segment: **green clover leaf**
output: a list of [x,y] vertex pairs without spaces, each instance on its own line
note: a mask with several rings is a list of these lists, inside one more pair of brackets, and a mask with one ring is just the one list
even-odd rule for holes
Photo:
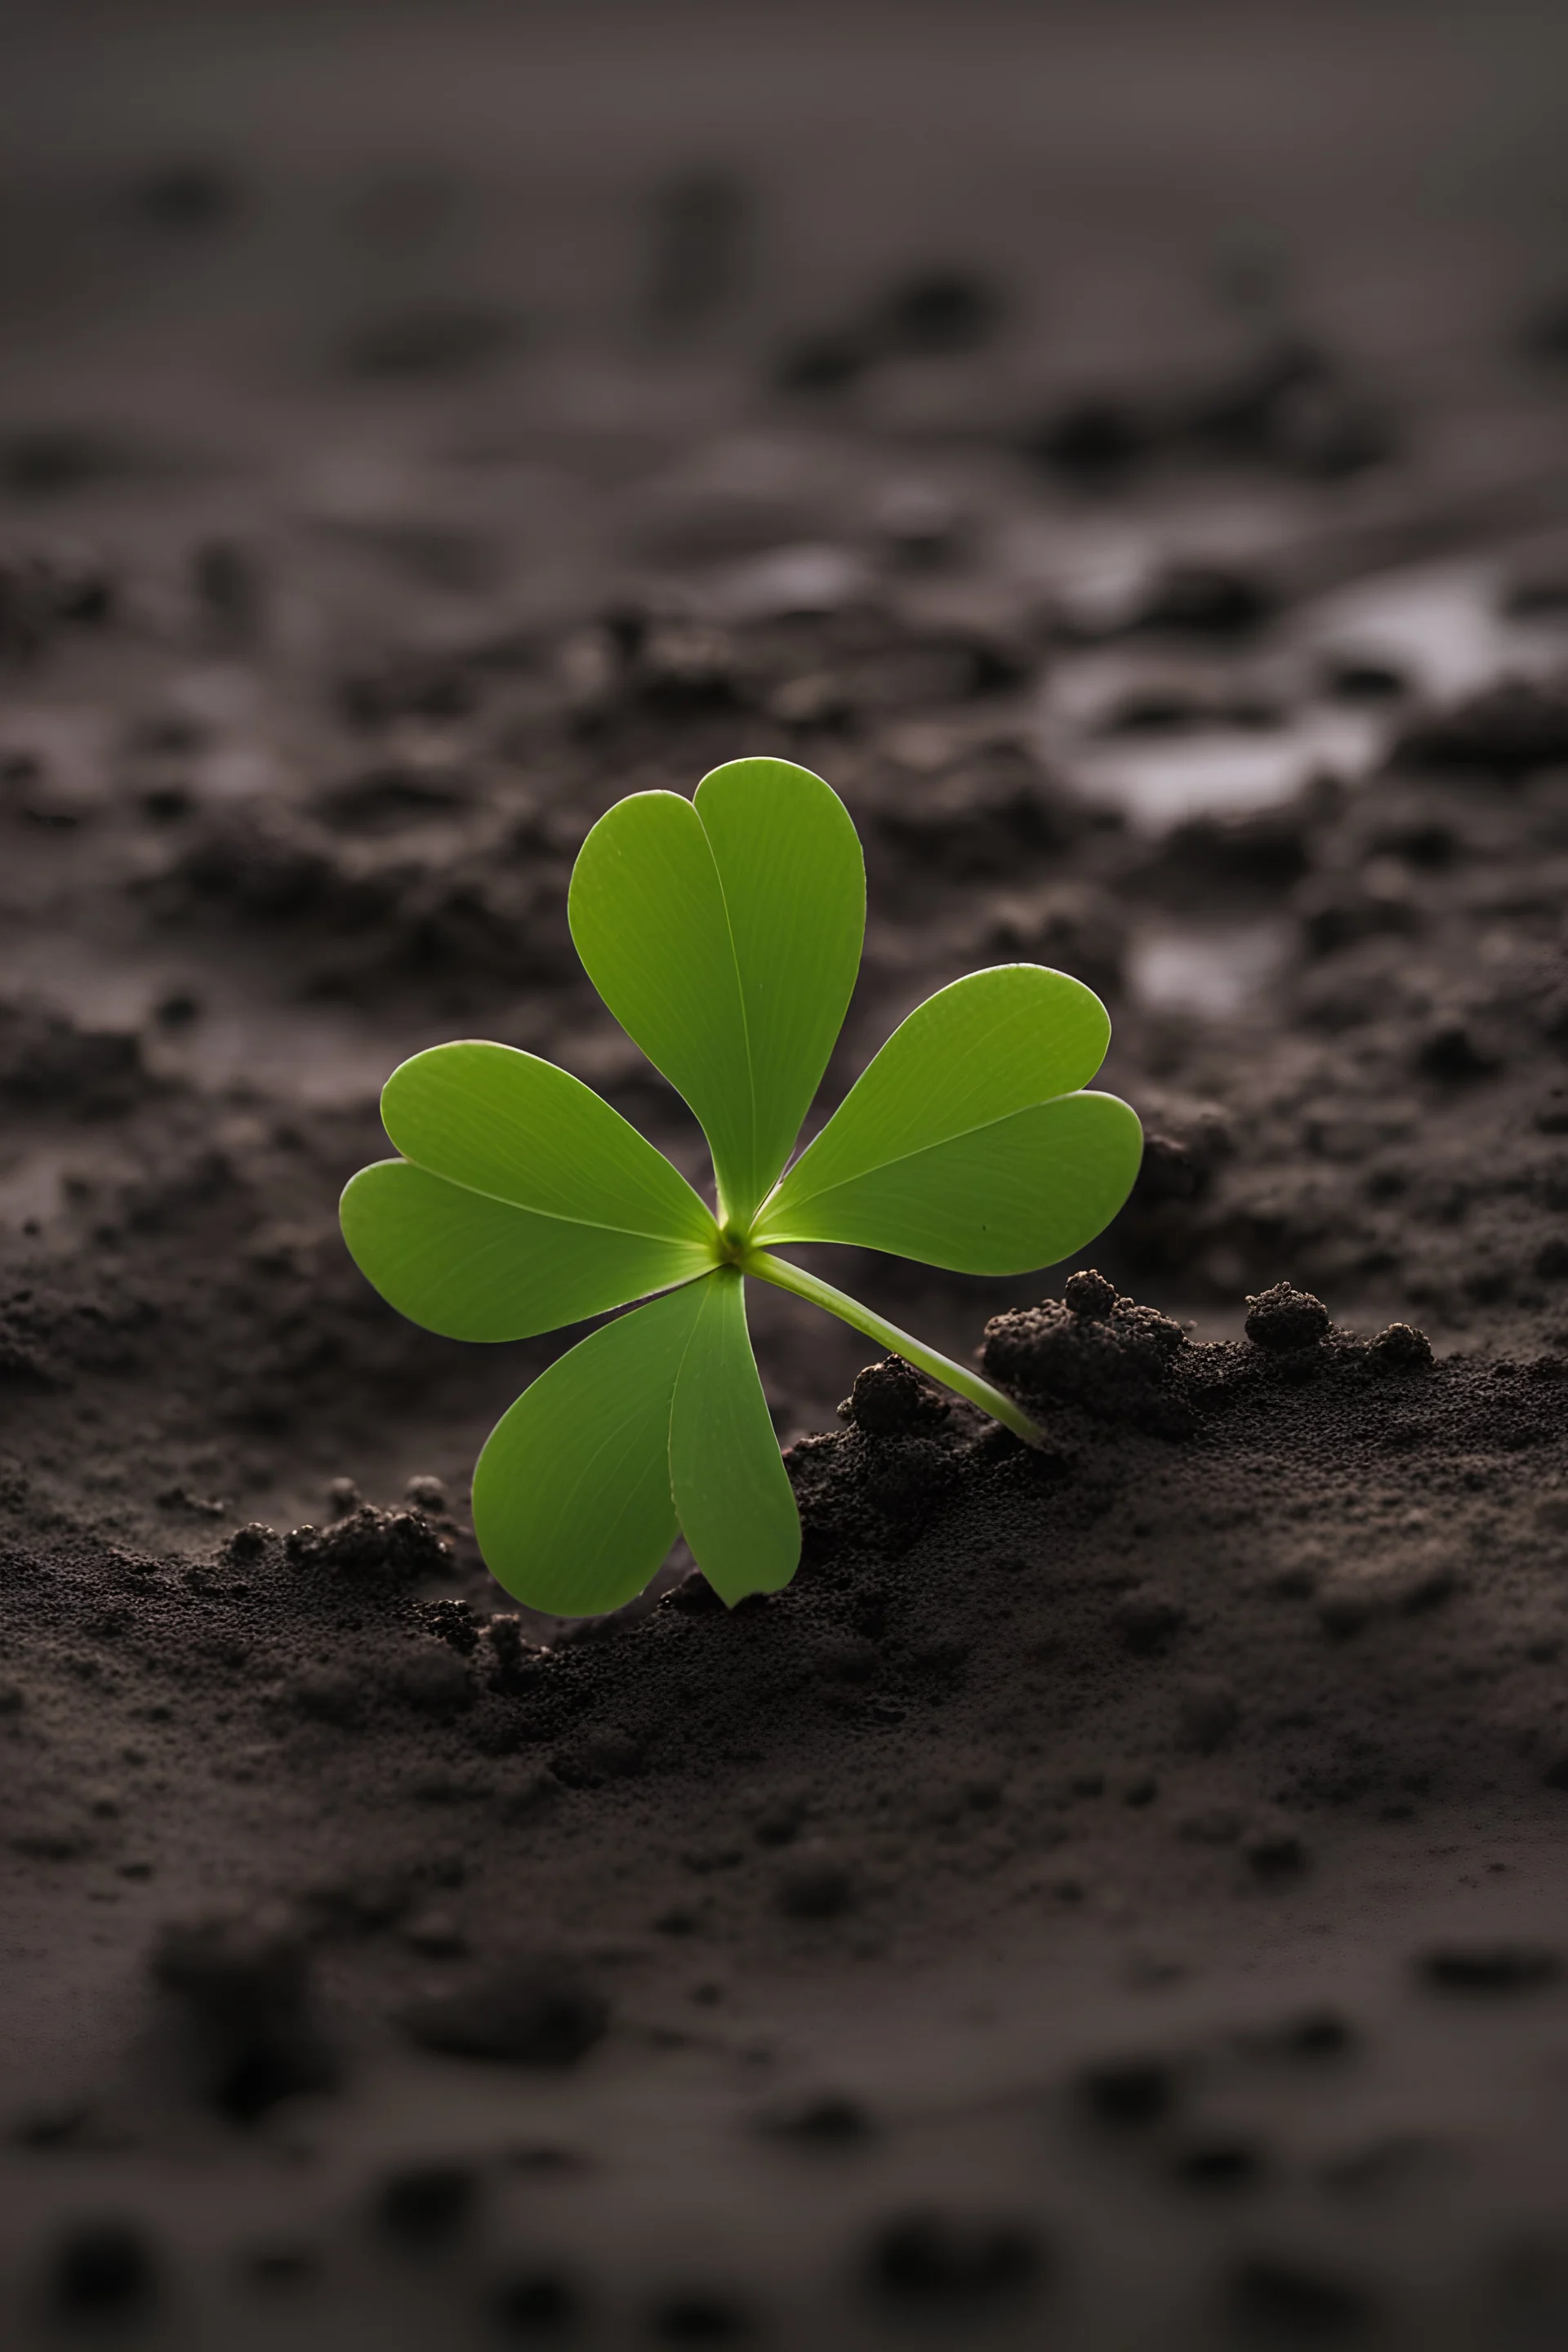
[[774,1252],[778,1243],[847,1241],[971,1274],[1017,1274],[1066,1258],[1099,1233],[1126,1199],[1141,1161],[1142,1129],[1125,1103],[1087,1088],[1110,1043],[1110,1019],[1094,993],[1068,975],[1023,963],[970,974],[926,1001],[897,1029],[816,1138],[784,1173],[842,1024],[858,971],[865,919],[864,861],[849,814],[822,779],[785,761],[746,758],[714,770],[689,802],[668,792],[635,794],[614,806],[586,837],[572,877],[568,917],[585,969],[612,1013],[696,1112],[713,1155],[718,1215],[645,1139],[585,1085],[534,1055],[474,1040],[420,1053],[394,1072],[383,1094],[384,1125],[400,1157],[363,1169],[345,1188],[340,1214],[349,1252],[376,1289],[411,1320],[447,1337],[499,1342],[631,1306],[559,1359],[505,1413],[481,1451],[472,1486],[475,1530],[491,1573],[522,1602],[549,1613],[587,1617],[624,1605],[656,1574],[679,1530],[726,1603],[787,1584],[800,1558],[800,1524],[749,1341],[744,1278],[763,1278],[816,1303],[979,1404],[1032,1444],[1041,1433],[1005,1393]]

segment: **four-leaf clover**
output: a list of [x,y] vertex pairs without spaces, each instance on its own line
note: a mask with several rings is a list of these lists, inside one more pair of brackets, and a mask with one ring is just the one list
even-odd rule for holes
[[646,1301],[592,1332],[528,1387],[487,1440],[473,1477],[474,1529],[492,1574],[522,1602],[543,1612],[585,1617],[622,1606],[657,1573],[679,1531],[726,1603],[787,1584],[800,1558],[800,1525],[752,1353],[744,1308],[744,1278],[760,1277],[826,1307],[1037,1443],[1037,1427],[1002,1392],[774,1252],[779,1243],[849,1242],[973,1275],[1013,1275],[1062,1260],[1102,1229],[1131,1189],[1142,1149],[1138,1118],[1123,1102],[1085,1089],[1105,1055],[1110,1025],[1098,997],[1068,975],[1026,963],[978,971],[940,991],[902,1022],[810,1145],[784,1171],[843,1021],[858,969],[865,921],[864,861],[850,816],[826,782],[792,762],[756,757],[717,768],[689,800],[669,792],[639,793],[613,806],[585,838],[570,882],[570,929],[587,973],[613,1014],[697,1114],[713,1155],[716,1210],[620,1115],[578,1079],[537,1056],[489,1042],[458,1042],[419,1054],[395,1070],[383,1093],[383,1121],[400,1157],[362,1170],[346,1187],[340,1212],[348,1249],[378,1292],[418,1325],[468,1341],[511,1340]]

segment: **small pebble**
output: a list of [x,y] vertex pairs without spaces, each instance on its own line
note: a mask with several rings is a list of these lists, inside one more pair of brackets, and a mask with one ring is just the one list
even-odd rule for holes
[[710,2290],[695,2289],[674,2293],[659,2300],[649,2313],[647,2332],[658,2342],[676,2344],[731,2344],[750,2336],[752,2331],[744,2306],[728,2295]]
[[1235,1731],[1239,1719],[1239,1706],[1235,1694],[1228,1685],[1215,1677],[1192,1677],[1182,1686],[1179,1696],[1180,1721],[1186,1743],[1205,1755],[1223,1746]]
[[418,2000],[404,2015],[405,2029],[421,2046],[453,2054],[552,2069],[573,2065],[605,2035],[609,2021],[609,2003],[572,1962],[527,1957],[496,1963],[472,1983]]
[[873,2235],[869,2257],[871,2281],[889,2300],[910,2305],[944,2306],[988,2301],[1025,2286],[1041,2267],[1041,2251],[1032,2232],[1018,2223],[920,2209],[887,2221]]
[[1310,2342],[1334,2339],[1362,2328],[1370,2315],[1371,2305],[1361,2289],[1306,2260],[1268,2252],[1244,2259],[1231,2273],[1230,2296],[1239,2317],[1251,2329],[1265,2332],[1269,2341]]
[[1161,2120],[1174,2105],[1176,2087],[1172,2067],[1156,2056],[1133,2056],[1094,2063],[1084,2070],[1078,2081],[1079,2097],[1098,2121],[1120,2126],[1142,2126]]
[[1456,1993],[1506,1996],[1538,1990],[1559,1981],[1563,1972],[1563,1959],[1556,1952],[1539,1947],[1500,1943],[1445,1946],[1421,1956],[1415,1963],[1418,1973],[1433,1988]]
[[1271,1354],[1288,1354],[1325,1339],[1331,1327],[1328,1311],[1320,1300],[1283,1281],[1262,1294],[1248,1297],[1245,1328],[1247,1339],[1258,1348]]
[[806,2147],[828,2148],[862,2145],[874,2136],[875,2126],[868,2112],[859,2100],[846,2093],[828,2092],[807,2095],[795,2103],[772,2111],[762,2118],[760,2127],[766,2135]]
[[1068,1277],[1064,1291],[1065,1305],[1076,1315],[1088,1320],[1100,1320],[1110,1316],[1115,1306],[1118,1294],[1113,1284],[1095,1270],[1082,1270]]
[[1139,1655],[1153,1654],[1164,1649],[1184,1623],[1184,1612],[1181,1606],[1160,1593],[1150,1591],[1140,1591],[1125,1596],[1117,1605],[1114,1614],[1117,1626],[1131,1651]]
[[562,2275],[551,2270],[522,2270],[497,2284],[489,2298],[491,2313],[502,2327],[530,2337],[542,2337],[571,2329],[581,2317],[581,2299],[576,2289]]
[[156,2266],[151,2245],[138,2226],[127,2221],[107,2218],[75,2224],[60,2241],[54,2264],[54,2298],[63,2308],[79,2314],[127,2315],[150,2303],[154,2293]]
[[478,2201],[479,2181],[473,2167],[457,2162],[423,2162],[398,2168],[386,2175],[376,2194],[376,2212],[385,2234],[401,2242],[430,2243],[452,2237],[469,2218]]
[[1435,1360],[1431,1345],[1424,1333],[1407,1323],[1396,1322],[1387,1327],[1370,1342],[1369,1353],[1375,1369],[1384,1372],[1412,1372],[1429,1369]]
[[847,1869],[832,1856],[801,1848],[796,1857],[781,1871],[776,1885],[776,1906],[788,1917],[816,1922],[840,1916],[851,1907],[854,1885]]

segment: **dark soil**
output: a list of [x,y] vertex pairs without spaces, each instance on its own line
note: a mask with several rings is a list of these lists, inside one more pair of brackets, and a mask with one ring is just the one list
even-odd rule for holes
[[[1160,2352],[1320,2345],[1538,2352],[1568,2340],[1568,517],[1561,27],[1433,10],[1424,25],[905,10],[805,13],[260,14],[16,19],[0,273],[0,2207],[5,2341],[246,2352],[539,2345],[982,2346]],[[398,1058],[454,1034],[500,1036],[565,1062],[701,1179],[694,1126],[586,988],[563,921],[574,848],[610,801],[763,750],[805,761],[842,792],[867,844],[868,955],[825,1108],[910,1005],[965,969],[1022,956],[1079,972],[1111,1006],[1110,1084],[1145,1119],[1143,1174],[1089,1264],[992,1284],[825,1250],[823,1270],[1013,1390],[1047,1427],[1040,1454],[777,1292],[751,1303],[806,1541],[791,1590],[727,1613],[679,1553],[645,1603],[585,1627],[521,1613],[486,1576],[466,1512],[472,1460],[496,1415],[566,1339],[467,1349],[400,1323],[346,1260],[335,1196],[378,1145],[375,1092]]]

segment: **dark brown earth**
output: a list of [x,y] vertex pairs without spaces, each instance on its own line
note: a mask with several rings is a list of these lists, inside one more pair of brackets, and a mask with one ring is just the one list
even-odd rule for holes
[[[1568,375],[1563,24],[1522,12],[1065,14],[908,9],[144,14],[12,10],[0,223],[0,2310],[7,2343],[263,2350],[684,2343],[1201,2352],[1307,2345],[1543,2352],[1568,2340]],[[336,1235],[337,1190],[377,1146],[377,1086],[404,1055],[456,1034],[500,1036],[565,1062],[700,1178],[697,1130],[586,988],[563,923],[571,857],[605,805],[749,751],[805,760],[841,791],[866,841],[872,905],[865,968],[825,1108],[910,1004],[963,970],[1020,955],[1079,973],[1113,1012],[1107,1075],[1149,1134],[1137,1194],[1082,1267],[988,1284],[823,1251],[825,1271],[1023,1396],[1050,1432],[1039,1456],[774,1291],[752,1301],[759,1351],[807,1531],[796,1584],[727,1615],[678,1556],[647,1604],[590,1628],[519,1616],[478,1559],[466,1484],[488,1426],[564,1340],[468,1349],[405,1326],[361,1282]]]

